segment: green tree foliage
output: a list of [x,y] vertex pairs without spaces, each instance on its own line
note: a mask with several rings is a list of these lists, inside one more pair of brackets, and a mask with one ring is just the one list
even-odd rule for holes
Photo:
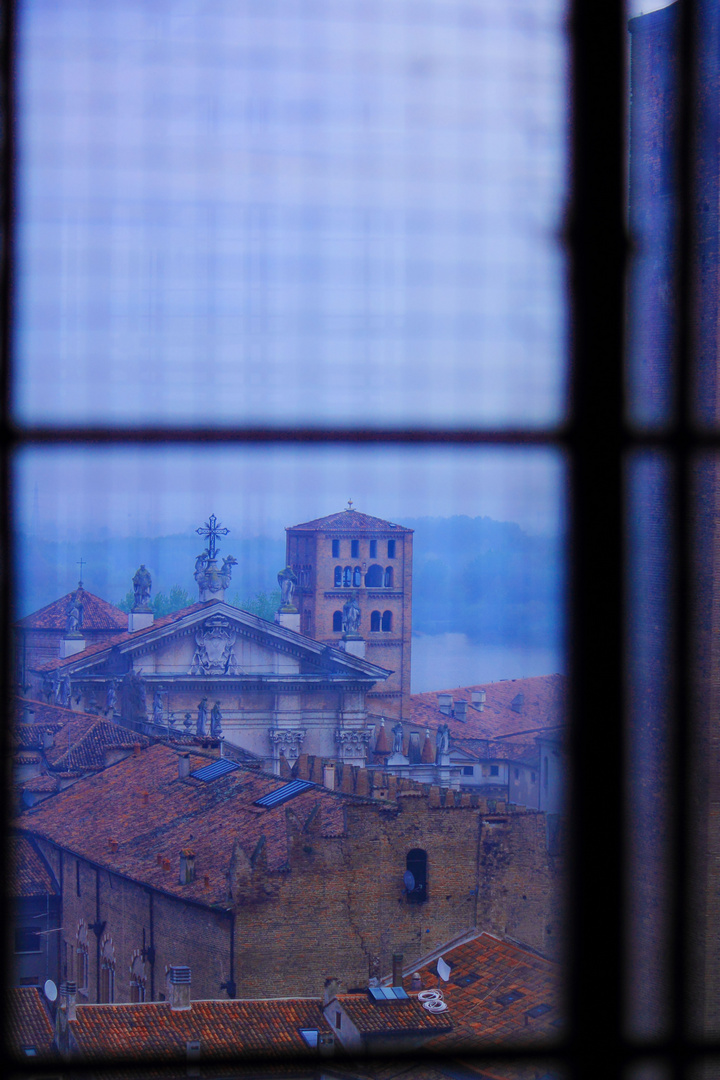
[[[193,601],[186,590],[176,584],[170,590],[168,596],[161,592],[157,593],[151,600],[150,606],[153,613],[158,618],[175,612],[191,605]],[[134,602],[134,594],[131,590],[117,605],[122,611],[131,612]]]
[[236,607],[269,621],[274,621],[275,614],[280,606],[281,596],[280,589],[257,592],[253,598],[242,599],[239,593],[235,594],[231,602]]

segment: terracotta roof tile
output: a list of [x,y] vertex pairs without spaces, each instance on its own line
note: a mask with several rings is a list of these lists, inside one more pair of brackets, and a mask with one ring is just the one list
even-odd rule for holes
[[[319,811],[319,830],[326,836],[342,836],[344,829],[343,805],[349,800],[357,803],[358,797],[314,786],[298,794],[292,801],[270,809],[255,806],[256,800],[281,786],[280,778],[243,766],[208,783],[193,777],[178,779],[178,750],[163,744],[156,744],[83,780],[18,816],[18,827],[50,840],[93,861],[159,889],[209,906],[229,904],[228,877],[235,843],[250,857],[264,838],[263,856],[270,871],[283,869],[289,859],[286,809],[291,809],[302,828]],[[190,845],[196,853],[196,881],[183,885],[179,884],[179,852]],[[190,748],[191,773],[215,758]],[[170,870],[158,864],[158,854],[170,860]],[[117,851],[110,852],[110,841],[117,841]]]
[[16,987],[8,990],[8,1017],[7,1034],[10,1047],[14,1055],[25,1062],[31,1060],[28,1049],[33,1049],[36,1057],[47,1061],[59,1059],[53,1047],[53,1027],[39,991],[36,987]]
[[58,885],[45,861],[39,853],[29,837],[13,835],[10,839],[9,844],[10,858],[13,869],[12,880],[14,895],[23,897],[51,895],[59,895]]
[[291,527],[291,530],[354,532],[412,533],[414,530],[350,509],[346,510]]
[[376,1002],[371,999],[368,994],[342,994],[337,996],[337,1000],[342,1004],[343,1009],[361,1034],[405,1033],[419,1031],[423,1031],[429,1034],[446,1032],[452,1027],[448,1013],[433,1014],[424,1009],[421,1003],[414,996],[404,1000]]
[[[100,630],[110,631],[127,628],[128,616],[125,612],[97,596],[83,589],[83,610],[82,629],[95,631]],[[76,590],[17,621],[16,626],[25,629],[44,629],[61,631],[66,630],[68,606],[71,599],[76,595]]]
[[[559,965],[527,949],[498,939],[487,933],[482,933],[472,939],[442,952],[442,957],[452,967],[448,983],[440,980],[436,973],[436,960],[419,967],[423,988],[439,988],[448,1005],[453,1027],[452,1032],[439,1036],[427,1044],[429,1049],[439,1049],[450,1052],[458,1050],[470,1051],[491,1043],[504,1046],[557,1039],[562,1032],[558,1022],[562,1018],[561,985],[561,969]],[[544,1007],[534,1016],[528,1014],[540,1006]]]
[[37,671],[51,671],[76,662],[130,640],[137,641],[157,629],[173,623],[188,615],[221,602],[216,599],[203,602],[198,602],[185,608],[154,620],[150,626],[130,633],[127,629],[127,618],[125,614],[124,632],[113,635],[89,646],[84,650],[66,658],[57,658],[38,666]]
[[[492,739],[524,736],[526,741],[532,742],[537,735],[548,729],[556,729],[564,724],[566,715],[567,679],[561,674],[524,678],[410,695],[410,723],[433,729],[447,722],[452,739]],[[463,701],[468,703],[465,721],[440,713],[438,694],[450,694],[454,702]],[[484,708],[480,711],[472,705],[472,692],[481,690],[486,692]],[[522,695],[522,702],[518,709],[513,709],[512,702]]]
[[199,1040],[201,1059],[206,1060],[231,1056],[256,1054],[276,1058],[284,1056],[317,1057],[317,1051],[306,1044],[300,1033],[301,1028],[329,1032],[329,1027],[323,1017],[320,999],[277,999],[271,1000],[194,1001],[190,1010],[173,1011],[168,1003],[154,1003],[107,1005],[78,1005],[75,1022],[71,1022],[71,1030],[84,1061],[97,1062],[112,1056],[155,1063],[187,1058],[187,1042]]

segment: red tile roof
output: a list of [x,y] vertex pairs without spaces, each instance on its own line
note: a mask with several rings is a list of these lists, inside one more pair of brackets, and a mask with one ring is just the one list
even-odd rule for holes
[[420,1031],[430,1035],[448,1032],[452,1026],[448,1013],[433,1014],[424,1009],[416,997],[410,997],[406,1000],[375,1002],[366,993],[337,995],[337,999],[352,1022],[362,1035],[391,1034],[400,1034]]
[[[344,836],[344,806],[359,797],[312,786],[294,797],[291,802],[267,810],[254,805],[256,800],[282,786],[280,778],[243,767],[207,783],[192,776],[178,780],[178,751],[164,744],[156,744],[76,784],[20,814],[17,825],[24,831],[46,838],[83,857],[163,891],[210,906],[228,906],[228,877],[236,844],[250,857],[263,839],[263,857],[271,871],[286,866],[289,858],[286,810],[291,809],[302,828],[314,814],[323,837]],[[196,880],[189,884],[179,884],[179,852],[189,846],[195,851]],[[192,772],[218,758],[190,749],[190,768]],[[169,870],[158,864],[158,856],[169,860]],[[117,851],[110,851],[110,840],[117,842]]]
[[[86,631],[110,631],[127,628],[128,616],[125,612],[90,592],[83,590],[82,619],[82,629]],[[68,606],[71,599],[77,595],[74,591],[31,614],[17,621],[16,626],[25,629],[40,629],[62,631],[66,630]]]
[[[492,739],[522,736],[531,741],[545,730],[562,726],[566,719],[567,679],[561,674],[524,678],[410,695],[410,723],[434,729],[447,722],[452,739]],[[438,694],[450,694],[454,701],[468,701],[465,721],[440,713]],[[482,712],[472,705],[472,692],[481,690],[487,694]],[[513,709],[512,702],[521,695],[523,700],[518,709]]]
[[53,744],[45,749],[45,759],[51,771],[67,776],[80,776],[106,767],[106,751],[115,749],[130,750],[136,745],[143,747],[149,745],[151,740],[116,723],[92,714],[74,712],[70,709],[27,699],[16,699],[17,710],[22,712],[21,705],[30,704],[35,711],[35,720],[30,724],[17,723],[12,733],[16,744],[23,748],[34,745],[42,747],[45,733],[50,732],[53,737]]
[[[449,1007],[453,1030],[432,1040],[426,1046],[448,1052],[476,1050],[487,1044],[504,1046],[557,1039],[562,1031],[557,1022],[563,1015],[561,995],[561,967],[531,951],[483,932],[462,944],[445,949],[441,955],[451,968],[449,982],[441,981],[436,972],[436,960],[419,966],[423,988],[439,988]],[[534,1017],[527,1014],[540,1006],[549,1006]],[[504,1066],[497,1075],[508,1075]],[[512,995],[516,1000],[507,1000],[506,995]]]
[[9,846],[10,858],[13,869],[11,876],[14,895],[23,897],[51,895],[59,895],[58,885],[45,861],[36,849],[34,843],[26,836],[13,835],[10,839]]
[[36,1058],[46,1061],[59,1061],[57,1053],[53,1047],[53,1027],[39,990],[35,987],[16,987],[8,990],[8,1021],[6,1031],[9,1046],[13,1056],[27,1064],[33,1058],[26,1053],[26,1049],[34,1049]]
[[309,1047],[300,1034],[301,1027],[328,1033],[330,1029],[322,1014],[321,999],[242,1000],[193,1002],[189,1010],[173,1011],[168,1003],[101,1005],[77,1005],[76,1020],[69,1023],[83,1061],[98,1062],[114,1057],[153,1063],[187,1058],[187,1042],[199,1041],[201,1058],[205,1061],[232,1056],[257,1054],[272,1057],[317,1057],[317,1050]]
[[413,530],[351,509],[346,509],[341,512],[290,527],[290,531],[300,530],[311,531],[328,531],[362,533],[367,532],[413,533]]
[[203,602],[199,602],[163,617],[156,618],[150,626],[133,632],[127,631],[127,615],[125,615],[124,632],[108,637],[67,658],[58,658],[37,666],[37,671],[51,671],[79,661],[130,640],[139,640],[155,630],[178,621],[187,615],[222,602],[216,599]]

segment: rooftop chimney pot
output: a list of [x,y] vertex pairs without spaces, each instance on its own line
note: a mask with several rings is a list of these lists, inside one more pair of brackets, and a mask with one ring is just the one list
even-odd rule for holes
[[178,778],[181,779],[188,777],[190,773],[190,757],[188,753],[180,755],[178,759]]
[[336,998],[339,988],[339,979],[332,977],[325,980],[323,995],[323,1006],[327,1006],[330,1002]]
[[442,693],[444,694],[438,694],[437,701],[441,713],[448,716],[452,715],[453,703],[453,699],[451,694]]
[[486,699],[486,690],[478,690],[471,693],[472,699],[472,703],[480,712],[484,711]]
[[185,849],[180,852],[180,861],[179,880],[180,884],[191,884],[195,879],[195,853],[188,849]]
[[467,715],[468,702],[465,700],[460,700],[455,703],[454,710],[454,714],[457,719],[461,721],[466,721]]
[[170,965],[167,971],[167,996],[172,1011],[187,1011],[191,1009],[190,989],[191,985],[191,969],[186,966]]

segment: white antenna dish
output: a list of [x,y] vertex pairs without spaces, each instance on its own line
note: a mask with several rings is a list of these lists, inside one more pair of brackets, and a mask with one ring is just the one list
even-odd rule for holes
[[58,993],[57,986],[51,979],[47,979],[44,984],[43,990],[48,1001],[53,1002],[57,999]]
[[415,887],[415,878],[411,871],[406,870],[403,876],[403,880],[404,886],[407,892],[412,892]]

